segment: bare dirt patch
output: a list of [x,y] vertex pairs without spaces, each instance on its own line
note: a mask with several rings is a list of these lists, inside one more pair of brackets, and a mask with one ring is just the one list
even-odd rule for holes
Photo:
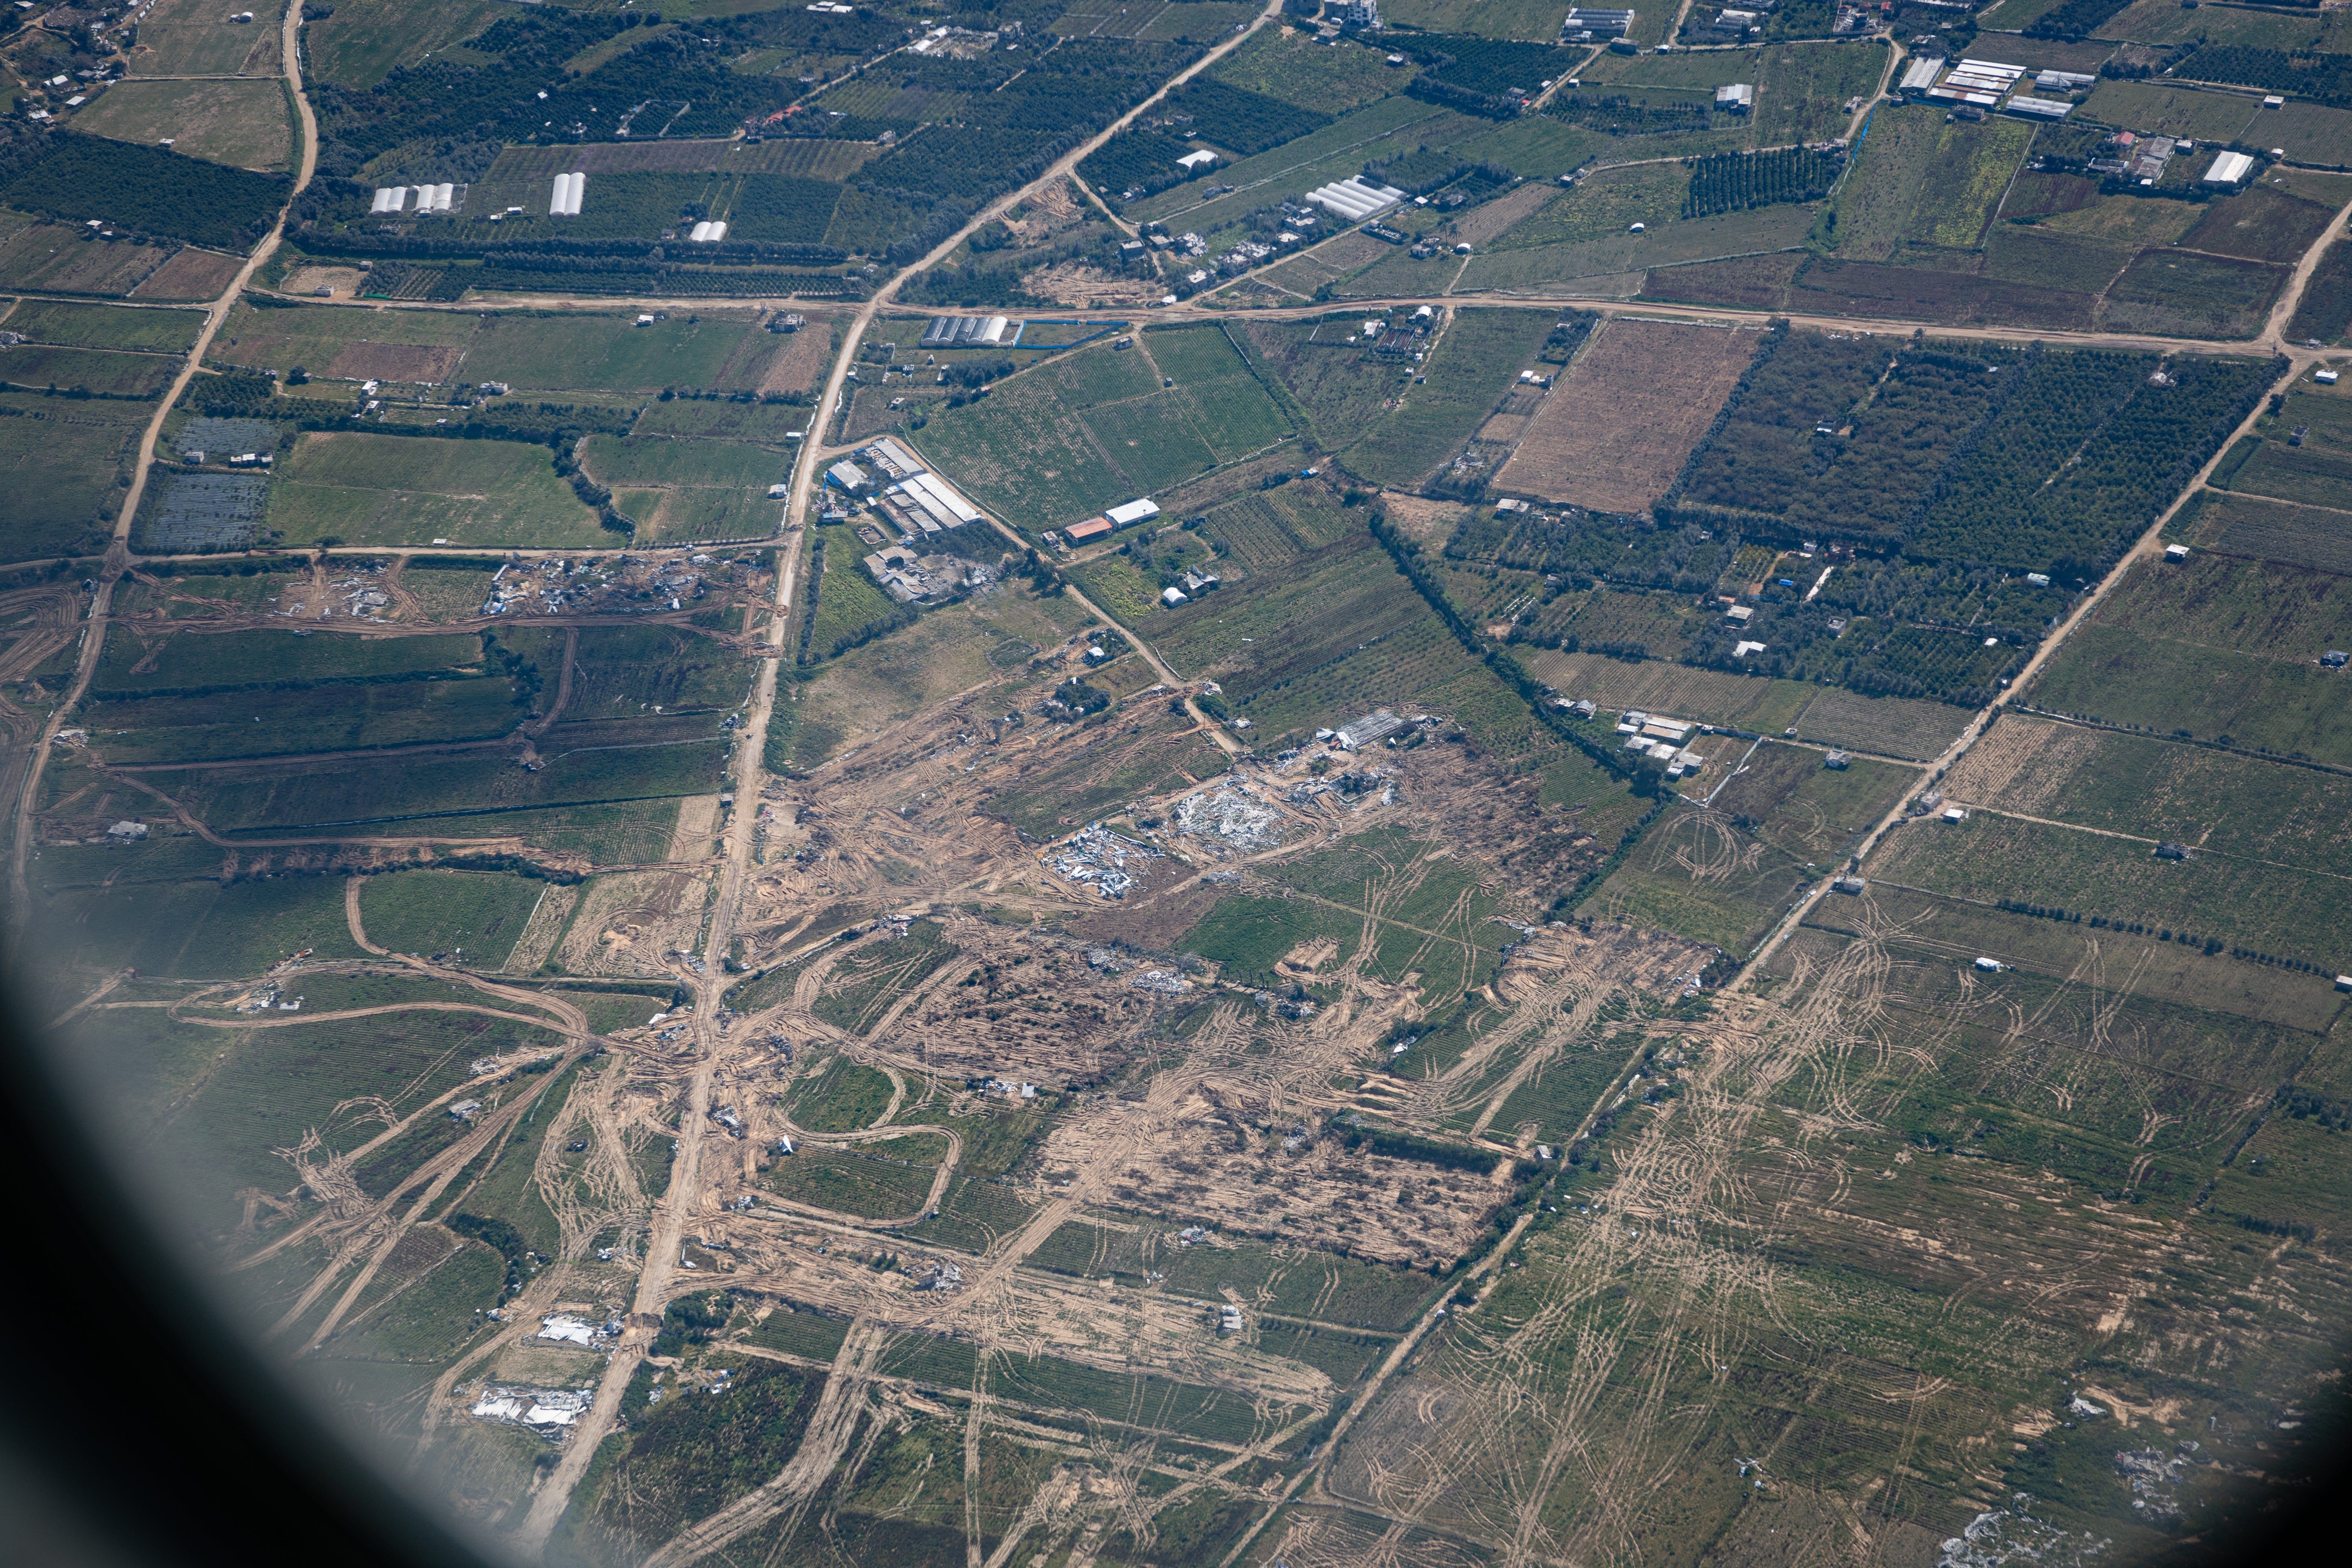
[[803,392],[814,388],[824,375],[832,354],[832,334],[824,321],[814,319],[792,336],[791,342],[771,363],[757,390],[763,394]]
[[430,384],[438,384],[455,374],[463,351],[457,346],[431,346],[359,342],[344,347],[323,374],[332,378],[347,380],[374,380]]
[[218,297],[234,279],[240,265],[238,258],[188,247],[173,254],[129,293],[131,298],[173,300],[211,300]]
[[1610,512],[1639,512],[1663,494],[1752,359],[1759,338],[1750,332],[1664,322],[1619,320],[1605,323],[1535,416],[1527,436],[1496,478],[1501,488]]
[[292,270],[284,280],[283,290],[288,293],[310,297],[320,288],[331,289],[337,297],[349,297],[356,294],[363,276],[356,268],[326,266],[304,266]]
[[1118,277],[1082,264],[1063,264],[1029,273],[1022,284],[1027,292],[1070,306],[1087,308],[1148,305],[1157,300],[1161,291],[1158,284]]

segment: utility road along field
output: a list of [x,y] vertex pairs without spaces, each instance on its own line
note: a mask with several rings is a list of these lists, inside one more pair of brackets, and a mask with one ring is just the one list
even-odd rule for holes
[[1,795],[6,799],[8,974],[89,1124],[251,1327],[423,1494],[517,1563],[1018,1568],[1440,1568],[1745,1564],[2071,1568],[2300,1560],[2275,1535],[2318,1499],[2347,1425],[2352,946],[2352,418],[2332,379],[2352,295],[2333,240],[2352,182],[2293,153],[2208,187],[2217,115],[2341,114],[2323,16],[2027,5],[1969,47],[2036,69],[2118,68],[2057,124],[1879,98],[1937,22],[1783,5],[1753,43],[1716,43],[1712,8],[1641,14],[1625,53],[1560,37],[1559,10],[1407,0],[1377,33],[1226,0],[949,15],[922,7],[339,5],[240,21],[167,0],[109,32],[31,21],[0,44],[26,110],[0,184]]

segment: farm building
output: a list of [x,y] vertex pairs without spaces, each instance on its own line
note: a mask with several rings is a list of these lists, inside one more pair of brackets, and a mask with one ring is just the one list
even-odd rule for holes
[[1114,526],[1122,528],[1160,516],[1160,507],[1149,499],[1139,499],[1108,510],[1105,516]]
[[1988,957],[1979,956],[1974,962],[1974,967],[1979,970],[1990,973],[2000,973],[2006,967],[2000,961]]
[[1177,165],[1189,171],[1213,165],[1217,161],[1217,153],[1207,150],[1196,150],[1175,161]]
[[2343,650],[2334,650],[2330,649],[2321,657],[2320,662],[2325,668],[2340,669],[2346,668],[2348,661],[2352,661],[2352,655]]
[[870,483],[869,476],[854,462],[845,459],[830,468],[826,474],[827,482],[851,494],[860,494]]
[[2184,861],[2189,858],[2189,852],[2187,847],[2179,843],[2162,842],[2158,844],[2153,853],[2156,858],[2176,861]]
[[584,196],[585,173],[572,173],[554,176],[549,212],[550,216],[580,216]]
[[728,228],[727,221],[706,221],[696,222],[688,237],[690,243],[717,243],[725,239]]
[[2011,112],[2045,120],[2063,120],[2070,114],[2074,106],[2070,102],[2018,95],[2011,99],[2005,107]]
[[893,479],[900,479],[909,474],[923,471],[925,465],[897,442],[886,437],[876,440],[859,454],[873,461]]
[[1335,731],[1334,743],[1347,750],[1358,750],[1398,733],[1407,727],[1407,721],[1388,710],[1381,709],[1341,726]]
[[1866,879],[1857,877],[1838,878],[1832,884],[1833,891],[1850,896],[1857,896],[1866,891],[1867,884]]
[[2047,91],[2070,91],[2084,89],[2095,86],[2098,79],[2095,74],[2044,69],[2035,77],[2036,89]]
[[1942,63],[1938,57],[1931,56],[1914,59],[1907,67],[1897,83],[1897,90],[1904,92],[1923,92],[1934,85]]
[[1824,757],[1823,767],[1834,771],[1846,771],[1850,766],[1852,759],[1850,753],[1841,750],[1832,749]]
[[1964,808],[1955,805],[1945,807],[1941,814],[1941,820],[1949,824],[1956,824],[1965,821],[1969,814]]
[[1163,604],[1171,607],[1188,601],[1190,597],[1181,588],[1171,585],[1162,590],[1160,597]]
[[1569,10],[1561,26],[1560,36],[1567,39],[1587,35],[1596,37],[1621,37],[1628,32],[1635,20],[1637,13],[1633,10],[1611,8],[1589,9],[1579,7]]
[[1074,545],[1087,543],[1108,536],[1114,531],[1113,526],[1106,517],[1097,516],[1070,526],[1063,531],[1065,537]]
[[2185,563],[2189,558],[2189,552],[2187,546],[2179,544],[2172,544],[2166,547],[2164,557],[2167,562],[2172,563]]
[[2233,152],[2223,152],[2218,155],[2200,183],[2215,185],[2233,185],[2241,183],[2250,176],[2254,168],[2253,159],[2248,154]]
[[1002,316],[974,317],[939,317],[931,319],[919,341],[919,346],[926,349],[995,346],[1003,342],[1012,325],[1007,318]]
[[1725,9],[1718,13],[1712,25],[1712,32],[1728,37],[1743,37],[1750,32],[1760,28],[1762,18],[1759,12],[1740,9]]
[[1748,113],[1754,109],[1756,91],[1754,84],[1736,83],[1718,87],[1715,96],[1715,103],[1719,110],[1734,113]]

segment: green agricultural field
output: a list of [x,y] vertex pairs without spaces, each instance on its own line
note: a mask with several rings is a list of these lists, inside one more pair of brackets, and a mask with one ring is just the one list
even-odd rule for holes
[[572,548],[610,547],[614,540],[555,473],[551,451],[542,446],[486,440],[423,439],[347,433],[311,433],[301,437],[272,482],[268,525],[287,543],[426,544],[440,539],[453,544]]
[[480,328],[479,319],[470,314],[433,310],[369,310],[256,302],[249,298],[234,306],[206,351],[206,365],[277,369],[282,374],[299,364],[314,378],[425,383],[454,383],[467,347]]
[[819,1018],[852,1034],[864,1034],[875,1028],[898,1000],[961,955],[961,949],[943,938],[942,928],[933,921],[916,921],[898,938],[867,939],[834,966],[813,1009]]
[[1622,226],[1609,238],[1509,247],[1517,231],[1505,237],[1505,247],[1473,255],[1457,286],[1570,297],[1627,297],[1644,289],[1643,270],[1790,249],[1802,243],[1815,218],[1816,207],[1799,204],[1778,204],[1692,220],[1665,216],[1634,235]]
[[2210,491],[2201,493],[2202,503],[2184,538],[2226,554],[2316,568],[2338,574],[2352,574],[2352,515],[2336,510],[2300,507],[2256,497]]
[[1880,107],[1854,168],[1843,184],[1833,206],[1834,237],[1839,256],[1856,260],[1889,261],[1907,245],[1969,251],[1981,245],[1985,229],[2033,138],[2032,128],[2014,121],[1989,120],[1976,124],[1948,122],[1940,109]]
[[756,390],[771,363],[792,345],[793,336],[765,331],[759,313],[734,310],[715,311],[667,311],[665,319],[639,327],[633,313],[519,313],[487,315],[463,362],[466,380],[499,381],[523,390],[583,390],[646,395],[671,386],[723,391]]
[[2257,102],[2247,98],[2149,82],[2108,80],[2100,82],[2080,112],[2088,119],[2146,134],[2168,135],[2227,145],[2239,140],[2263,110]]
[[392,951],[428,955],[440,953],[468,954],[463,961],[470,967],[488,970],[502,967],[549,884],[504,873],[418,870],[364,879],[361,885],[361,916],[371,942]]
[[775,531],[782,505],[766,498],[768,487],[785,480],[793,460],[783,454],[740,445],[666,438],[598,437],[584,444],[580,458],[589,474],[616,492],[616,505],[638,526],[634,540],[644,545],[669,541],[751,537]]
[[841,1150],[813,1144],[777,1163],[766,1178],[766,1187],[783,1200],[869,1219],[903,1220],[919,1213],[930,1189],[945,1142],[925,1134]]
[[814,1070],[801,1073],[785,1104],[786,1113],[796,1125],[816,1133],[841,1133],[875,1126],[892,1098],[891,1079],[882,1072],[838,1055],[824,1058]]
[[28,391],[54,390],[107,397],[145,400],[153,398],[181,368],[178,361],[156,355],[27,344],[12,349],[0,362],[0,382]]
[[[916,623],[843,654],[797,689],[791,708],[782,711],[790,720],[789,755],[795,768],[813,767],[837,751],[933,701],[995,681],[1021,682],[1028,660],[1040,650],[1062,643],[1086,616],[1067,596],[1039,598],[1020,588],[1009,588],[924,613]],[[832,644],[811,637],[812,653],[820,654]],[[845,614],[837,624],[850,628],[852,616]]]
[[323,20],[306,19],[304,33],[309,69],[322,79],[350,89],[373,88],[396,66],[408,65],[473,36],[499,15],[496,0],[459,0],[422,14],[399,0],[351,0],[334,6],[331,16]]
[[2192,855],[2185,861],[2158,859],[2148,844],[1979,811],[1958,825],[1932,818],[1907,823],[1872,860],[1868,868],[1874,877],[1985,905],[2009,900],[2190,937],[2210,947],[2242,948],[2315,966],[2324,978],[2352,967],[2352,948],[2340,920],[2342,878],[2296,871],[2220,854]]
[[0,550],[7,560],[26,560],[102,550],[120,499],[114,482],[119,466],[132,453],[148,405],[68,401],[0,393],[0,475],[5,475],[9,498],[7,525],[0,533]]
[[1627,861],[1580,908],[1580,913],[1669,930],[1744,959],[1767,934],[1795,895],[1809,886],[1814,876],[1799,859],[1713,813],[1676,811],[1650,829]]
[[142,12],[130,68],[134,76],[268,76],[280,69],[278,10],[256,6],[257,21],[247,25],[231,20],[235,14],[198,0],[163,0]]
[[2096,730],[2032,719],[2004,719],[1996,760],[1969,761],[1947,778],[1947,794],[1975,805],[2137,838],[2189,844],[2200,852],[2293,868],[2352,874],[2352,782],[2340,773],[2297,767],[2178,742],[2170,738]]
[[0,317],[0,329],[18,332],[35,343],[182,354],[193,345],[205,319],[199,311],[128,308],[54,300],[24,300]]
[[2111,287],[2098,312],[2101,328],[2113,331],[2144,331],[2180,337],[2245,338],[2260,331],[2272,303],[2288,279],[2289,268],[2200,254],[2182,249],[2143,252]]
[[997,384],[989,397],[935,416],[916,443],[980,500],[1030,534],[1075,522],[1121,501],[1164,492],[1216,467],[1240,460],[1287,436],[1288,424],[1216,327],[1140,335],[1127,351],[1102,344],[1046,363]]
[[[1307,34],[1265,28],[1212,68],[1208,75],[1213,79],[1320,113],[1341,115],[1402,89],[1416,69],[1411,63],[1391,68],[1379,49],[1350,45],[1336,49],[1321,48]],[[1509,8],[1481,6],[1481,10]]]
[[223,980],[257,975],[304,948],[320,959],[364,957],[350,937],[344,917],[341,879],[312,877],[224,884],[215,881],[61,891],[47,900],[44,917],[59,941],[71,941],[84,963],[134,967],[148,974]]
[[108,728],[105,755],[112,764],[136,766],[262,757],[446,742],[486,741],[510,733],[524,714],[512,683],[503,677],[478,676],[471,679],[430,679],[367,686],[325,684],[298,690],[252,690],[92,701],[86,720]]
[[2131,573],[2028,690],[2035,705],[2137,728],[2312,758],[2342,765],[2352,763],[2352,721],[2347,721],[2335,675],[2316,663],[2328,648],[2352,647],[2340,577],[2270,563],[2204,557],[2180,566],[2142,563]]
[[274,173],[288,169],[295,146],[291,120],[283,82],[273,77],[244,80],[164,81],[131,79],[110,88],[73,119],[76,131],[148,146],[170,137],[175,153],[236,167]]
[[872,628],[889,620],[898,608],[862,565],[863,557],[871,552],[848,525],[833,525],[817,530],[818,545],[823,551],[823,570],[813,578],[814,608],[803,610],[808,619],[803,648],[807,659],[821,660],[858,645]]
[[1359,443],[1342,450],[1343,467],[1372,483],[1412,486],[1453,457],[1515,384],[1519,371],[1533,362],[1554,321],[1544,310],[1458,309],[1421,369],[1422,378],[1403,392],[1402,404],[1373,422]]

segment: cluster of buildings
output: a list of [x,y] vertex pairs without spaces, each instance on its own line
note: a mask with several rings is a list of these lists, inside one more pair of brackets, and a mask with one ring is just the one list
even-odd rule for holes
[[1155,502],[1147,498],[1139,498],[1059,531],[1048,531],[1040,536],[1049,544],[1066,551],[1107,538],[1118,530],[1159,517],[1160,510]]
[[[1964,58],[1954,65],[1940,57],[1925,57],[1913,61],[1897,82],[1897,94],[1916,100],[1948,103],[1964,118],[1981,118],[1983,111],[2005,106],[2009,112],[2048,121],[2065,120],[2074,106],[2067,100],[2023,95],[2015,91],[2026,73],[2025,68],[1997,61]],[[2035,81],[2036,89],[2051,92],[2071,92],[2095,83],[2095,77],[2053,70],[2042,72]]]
[[1627,737],[1623,748],[1629,752],[1637,752],[1664,765],[1668,778],[1678,779],[1698,772],[1705,766],[1705,758],[1685,744],[1696,727],[1692,721],[1635,710],[1624,711],[1615,727],[1617,732]]

